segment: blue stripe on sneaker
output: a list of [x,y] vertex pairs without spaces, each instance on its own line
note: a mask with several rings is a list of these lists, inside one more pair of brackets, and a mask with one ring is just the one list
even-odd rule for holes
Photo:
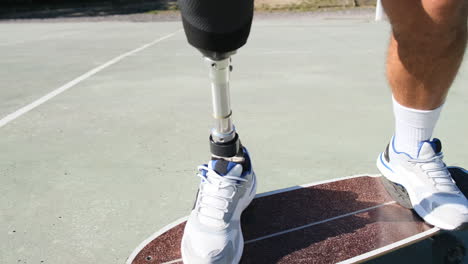
[[385,163],[383,160],[382,155],[381,153],[380,156],[380,160],[383,165],[392,172],[394,171],[386,164]]
[[408,153],[402,152],[398,152],[395,148],[394,142],[395,138],[394,136],[392,139],[392,148],[395,153],[400,154],[404,154],[410,158],[413,159],[413,157],[411,157]]

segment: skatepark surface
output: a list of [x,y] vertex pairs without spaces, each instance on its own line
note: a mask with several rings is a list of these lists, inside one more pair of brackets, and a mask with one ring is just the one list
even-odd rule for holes
[[[123,263],[137,245],[161,227],[187,214],[192,207],[198,185],[196,166],[209,160],[208,136],[212,123],[210,90],[207,69],[199,52],[187,44],[180,21],[133,22],[129,21],[33,21],[6,21],[0,23],[0,202],[0,263]],[[390,90],[385,78],[385,56],[390,30],[388,23],[373,21],[372,11],[355,13],[331,12],[318,16],[299,14],[259,16],[254,22],[248,43],[234,57],[231,87],[233,118],[243,144],[249,149],[258,179],[258,193],[323,180],[359,174],[376,174],[375,160],[392,136],[393,122]],[[468,68],[464,63],[452,88],[434,136],[442,139],[446,164],[468,168],[467,142]],[[411,246],[371,263],[410,263],[411,259],[428,260],[427,241]]]

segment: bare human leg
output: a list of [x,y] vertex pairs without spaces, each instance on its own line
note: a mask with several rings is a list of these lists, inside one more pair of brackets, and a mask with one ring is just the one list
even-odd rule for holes
[[441,106],[457,73],[462,60],[466,45],[467,35],[467,0],[384,0],[383,5],[392,25],[392,32],[387,61],[387,76],[395,99],[402,105],[406,107],[423,110],[431,110]]

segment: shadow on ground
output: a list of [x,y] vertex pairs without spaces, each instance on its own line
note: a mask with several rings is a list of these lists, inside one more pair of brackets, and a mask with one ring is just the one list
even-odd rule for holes
[[0,4],[0,19],[33,19],[56,18],[94,17],[99,16],[126,15],[130,14],[151,12],[155,13],[159,11],[177,10],[177,0],[156,0],[150,1],[146,0],[134,1],[113,1],[85,1],[87,3],[75,1],[67,1],[58,4],[51,1],[41,1],[47,3],[39,4],[28,3],[24,1],[22,3],[14,4]]

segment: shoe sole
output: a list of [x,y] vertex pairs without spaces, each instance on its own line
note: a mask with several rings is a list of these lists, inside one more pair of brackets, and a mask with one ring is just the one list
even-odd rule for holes
[[403,186],[390,181],[385,177],[380,177],[380,179],[382,183],[386,190],[395,201],[399,204],[407,209],[413,209],[409,196],[406,190]]
[[[382,152],[377,159],[377,167],[385,178],[392,186],[389,190],[386,188],[390,195],[399,203],[404,207],[410,209],[412,208],[425,222],[442,229],[447,230],[454,230],[458,228],[458,227],[448,224],[437,219],[417,203],[414,203],[415,199],[415,195],[413,191],[409,188],[405,187],[407,185],[404,181],[403,177],[399,177],[394,173],[389,164],[384,161]],[[389,185],[384,184],[385,188]]]
[[[251,189],[244,193],[248,194],[247,199],[241,199],[245,197],[242,197],[239,201],[238,208],[242,209],[237,211],[236,211],[233,216],[234,219],[239,219],[238,224],[239,222],[240,237],[239,242],[237,246],[238,252],[237,250],[234,260],[230,263],[234,264],[238,264],[239,263],[243,253],[244,241],[242,232],[242,228],[240,222],[241,216],[243,212],[249,205],[255,197],[256,193],[257,183],[256,175],[252,170],[252,179],[253,183]],[[190,264],[190,262],[185,260],[187,260],[186,254],[185,254],[183,246],[181,248],[181,252],[182,258],[186,264]],[[184,237],[183,235],[181,244],[184,245]]]

